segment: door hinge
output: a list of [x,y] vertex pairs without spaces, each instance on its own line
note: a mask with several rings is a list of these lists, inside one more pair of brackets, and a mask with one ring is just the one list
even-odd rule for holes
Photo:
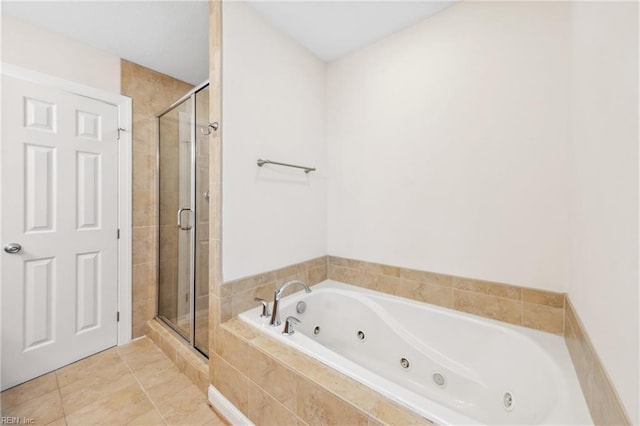
[[116,317],[118,323],[120,320],[120,312],[118,311]]
[[120,230],[118,227],[117,232],[117,239],[120,239]]
[[123,128],[118,128],[117,131],[117,140],[120,140],[121,136],[121,132],[127,131]]

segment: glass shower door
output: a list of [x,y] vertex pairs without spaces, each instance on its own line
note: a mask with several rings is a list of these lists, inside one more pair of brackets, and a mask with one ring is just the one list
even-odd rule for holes
[[203,354],[208,355],[209,329],[208,325],[209,221],[209,145],[208,107],[209,95],[208,84],[203,84],[187,95],[184,100],[160,115],[158,123],[159,139],[159,221],[158,316]]
[[194,308],[194,346],[208,356],[209,329],[208,324],[208,302],[209,288],[208,284],[209,264],[209,205],[210,201],[209,180],[209,150],[210,136],[207,134],[209,130],[209,88],[207,87],[195,93],[195,107],[196,127],[195,138],[196,142],[195,175],[195,206],[196,210],[195,247],[195,272],[194,295],[195,299]]
[[193,312],[191,308],[193,275],[193,223],[195,215],[193,203],[193,171],[194,157],[193,142],[194,136],[193,101],[189,98],[159,118],[159,276],[158,315],[189,341],[193,341]]

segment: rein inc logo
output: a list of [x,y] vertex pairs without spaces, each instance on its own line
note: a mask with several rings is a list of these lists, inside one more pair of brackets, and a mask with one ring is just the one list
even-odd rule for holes
[[3,416],[1,417],[0,418],[0,424],[16,424],[14,425],[23,424],[35,424],[35,420],[34,418],[24,417],[19,417]]

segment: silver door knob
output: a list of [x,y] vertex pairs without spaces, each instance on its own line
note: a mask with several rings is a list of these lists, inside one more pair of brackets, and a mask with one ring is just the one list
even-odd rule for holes
[[4,246],[5,253],[6,252],[10,254],[16,254],[20,252],[22,248],[20,244],[16,243],[10,243]]

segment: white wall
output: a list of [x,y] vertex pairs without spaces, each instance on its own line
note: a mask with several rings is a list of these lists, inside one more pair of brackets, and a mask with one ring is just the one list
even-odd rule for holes
[[[223,124],[221,128],[223,139],[223,277],[226,281],[278,268],[326,254],[327,212],[326,198],[327,152],[325,137],[325,88],[326,68],[324,63],[268,24],[250,8],[239,2],[224,2],[223,7]],[[307,175],[301,170],[272,166],[256,167],[257,158],[317,167],[318,171]]]
[[114,93],[120,93],[120,58],[96,49],[80,42],[34,26],[7,15],[3,13],[1,21],[1,55],[2,61],[11,64]]
[[634,424],[640,424],[639,404],[640,347],[638,271],[638,135],[638,3],[585,3],[572,4],[571,47],[571,138],[572,180],[571,195],[571,279],[569,295]]
[[[269,25],[242,3],[224,3],[223,119],[224,127],[223,189],[224,279],[228,280],[269,270],[320,255],[329,254],[560,291],[568,291],[634,423],[638,424],[639,333],[638,254],[638,5],[633,3],[463,2],[425,21],[328,65],[324,65]],[[319,172],[308,176],[294,170],[255,167],[258,156],[318,166]]]
[[568,144],[568,34],[569,12],[568,3],[462,2],[412,27],[328,65],[329,221],[328,253],[334,255],[559,291],[566,290],[568,271],[567,166]]

